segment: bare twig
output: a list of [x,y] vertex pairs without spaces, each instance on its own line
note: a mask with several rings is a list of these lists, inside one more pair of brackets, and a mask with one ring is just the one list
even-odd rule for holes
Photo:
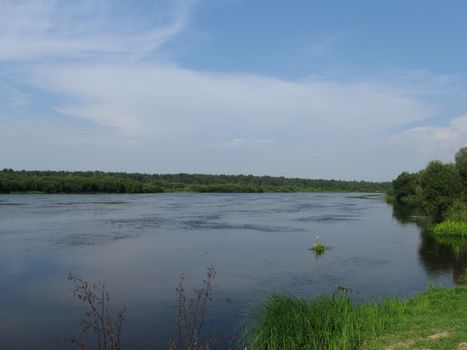
[[[90,330],[95,333],[97,340],[97,350],[120,350],[120,340],[124,318],[125,308],[118,312],[114,322],[111,311],[107,308],[110,302],[110,296],[103,284],[93,284],[90,286],[88,282],[77,276],[70,274],[68,279],[74,283],[72,290],[75,296],[89,307],[81,319],[80,326],[84,332]],[[83,340],[72,339],[72,343],[78,345],[81,350],[87,349],[86,344]]]
[[198,289],[194,289],[195,293],[196,299],[187,298],[183,285],[184,277],[182,273],[177,289],[176,287],[178,310],[177,316],[178,330],[178,341],[170,341],[169,348],[173,350],[190,350],[209,349],[209,345],[200,345],[199,342],[204,323],[207,304],[211,299],[210,295],[212,290],[212,282],[215,277],[215,269],[212,265],[207,268],[207,277],[203,282],[203,286]]

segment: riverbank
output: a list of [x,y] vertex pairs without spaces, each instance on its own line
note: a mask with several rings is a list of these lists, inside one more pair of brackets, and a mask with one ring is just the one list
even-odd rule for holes
[[374,192],[385,193],[390,187],[390,182],[349,181],[326,179],[310,179],[267,176],[239,175],[185,174],[155,174],[112,172],[90,171],[17,171],[10,169],[3,169],[0,173],[0,193],[149,193],[197,192],[204,193],[251,193],[274,192]]
[[269,350],[305,349],[309,350],[318,349],[423,349],[467,349],[467,286],[461,286],[454,288],[430,288],[425,292],[406,299],[389,298],[380,303],[352,303],[346,295],[331,297],[320,297],[312,299],[300,299],[282,295],[274,295],[268,298],[262,311],[256,316],[256,321],[251,322],[247,338],[251,348]]

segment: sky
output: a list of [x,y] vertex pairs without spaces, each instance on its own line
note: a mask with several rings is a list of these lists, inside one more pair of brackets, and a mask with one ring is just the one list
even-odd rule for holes
[[92,170],[164,173],[244,174],[379,181],[392,179],[403,171],[419,171],[432,159],[451,162],[456,151],[467,144],[467,3],[463,0],[339,0],[138,0],[0,0],[0,168],[51,170]]

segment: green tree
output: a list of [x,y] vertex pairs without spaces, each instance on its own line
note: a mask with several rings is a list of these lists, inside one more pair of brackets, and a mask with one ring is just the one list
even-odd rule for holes
[[463,187],[464,191],[464,195],[467,195],[467,147],[462,147],[464,148],[459,149],[455,156],[455,164],[461,180]]
[[461,184],[459,174],[454,164],[444,164],[439,161],[431,161],[421,174],[420,181],[423,191],[423,202],[425,209],[431,212],[443,212],[460,196]]
[[401,202],[406,202],[410,201],[410,198],[416,196],[417,192],[418,180],[418,174],[409,173],[407,172],[402,172],[392,183],[395,197],[396,201]]

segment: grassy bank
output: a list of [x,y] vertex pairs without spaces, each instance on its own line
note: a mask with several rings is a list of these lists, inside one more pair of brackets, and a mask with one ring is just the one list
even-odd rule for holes
[[458,349],[461,343],[467,343],[467,287],[451,288],[431,288],[427,291],[407,299],[387,299],[381,303],[376,302],[353,304],[346,296],[328,297],[320,297],[312,299],[299,299],[282,295],[271,296],[265,303],[265,307],[250,325],[247,335],[249,348],[259,350],[334,349],[338,350],[355,349]]

